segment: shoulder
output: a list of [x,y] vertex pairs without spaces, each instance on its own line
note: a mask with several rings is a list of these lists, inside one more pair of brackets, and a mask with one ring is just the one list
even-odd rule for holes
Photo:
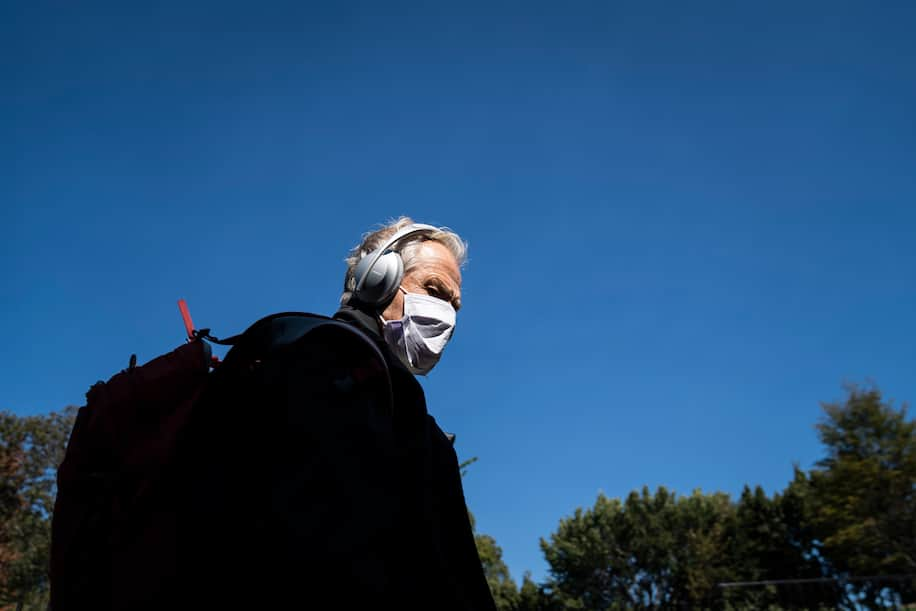
[[372,359],[384,362],[384,358],[373,340],[358,328],[344,322],[320,315],[300,312],[285,312],[263,317],[234,339],[234,345],[225,358],[227,364],[239,360],[255,360],[260,361],[285,356],[291,353],[303,353],[314,352],[326,356],[329,360],[366,355]]
[[234,385],[251,380],[277,388],[308,388],[313,393],[330,392],[335,395],[365,394],[363,390],[384,394],[390,410],[391,402],[391,381],[386,361],[375,342],[359,329],[345,322],[314,314],[298,312],[284,312],[262,318],[234,339],[234,345],[215,373],[232,380]]

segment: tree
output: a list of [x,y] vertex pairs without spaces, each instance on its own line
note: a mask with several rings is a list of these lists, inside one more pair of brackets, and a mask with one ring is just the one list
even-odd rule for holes
[[526,572],[523,577],[522,584],[519,590],[519,601],[517,607],[517,611],[563,611],[562,607],[556,599],[546,590],[544,586],[539,586],[531,577],[530,573]]
[[[519,594],[517,586],[511,578],[508,567],[502,559],[502,550],[491,535],[476,533],[476,521],[472,513],[467,511],[473,532],[476,546],[490,590],[499,611],[516,611],[519,601]],[[467,474],[469,466],[478,461],[476,456],[461,462],[459,468],[462,478]]]
[[669,608],[750,609],[882,608],[916,600],[916,425],[907,415],[907,406],[897,409],[882,400],[879,390],[851,387],[846,402],[824,404],[825,417],[816,427],[827,454],[808,474],[796,467],[794,479],[784,491],[769,498],[762,489],[746,487],[736,503],[723,494],[699,494],[679,498],[662,487],[651,495],[647,488],[630,494],[625,501],[599,496],[592,509],[576,509],[541,546],[550,567],[551,578],[541,588],[525,582],[519,595],[521,608],[542,610],[552,608],[591,610]]
[[682,499],[660,486],[653,496],[646,487],[640,493],[632,492],[624,503],[600,494],[593,508],[587,510],[577,509],[573,516],[562,520],[549,542],[541,539],[541,547],[550,566],[551,578],[547,584],[551,596],[565,609],[604,610],[608,609],[692,608],[713,606],[722,598],[718,583],[730,575],[729,539],[734,527],[734,509],[727,495],[695,493]]
[[[768,497],[761,488],[745,488],[737,504],[724,493],[704,494],[698,491],[681,498],[661,487],[652,495],[647,488],[630,494],[625,501],[599,496],[591,510],[577,509],[574,515],[561,521],[558,531],[540,545],[550,566],[551,578],[546,585],[547,603],[554,601],[564,609],[600,610],[615,609],[698,608],[711,609],[834,608],[842,596],[829,582],[825,587],[722,587],[727,584],[819,577],[823,575],[818,558],[812,552],[813,538],[805,522],[804,499],[794,490]],[[528,600],[537,590],[523,587],[523,599]],[[538,605],[530,604],[531,609],[549,608],[542,597]]]
[[502,550],[496,543],[495,539],[489,535],[476,533],[476,528],[473,516],[469,514],[472,525],[475,529],[475,542],[477,549],[491,593],[499,611],[516,611],[519,600],[519,594],[516,584],[511,578],[508,568],[502,558]]
[[[746,485],[736,507],[736,530],[731,553],[734,565],[734,579],[743,582],[785,582],[782,586],[766,585],[729,588],[724,593],[728,606],[751,609],[781,608],[837,608],[843,597],[831,582],[821,583],[815,582],[799,583],[794,580],[824,578],[824,572],[820,561],[814,553],[813,535],[806,519],[805,498],[791,485],[782,493],[768,497],[759,485],[753,491]],[[796,478],[801,474],[796,469]]]
[[9,412],[0,412],[0,605],[46,597],[48,568],[50,553],[50,524],[56,492],[56,470],[62,459],[76,413],[76,407],[67,407],[63,411],[40,416],[19,417]]
[[[907,405],[896,410],[891,403],[883,401],[879,389],[849,386],[847,399],[841,403],[827,403],[822,406],[825,414],[817,429],[827,454],[798,486],[809,499],[811,525],[819,544],[819,552],[840,580],[856,576],[916,575],[916,422],[907,418]],[[848,586],[858,592],[861,604],[874,608],[884,606],[888,592],[893,592],[907,603],[916,599],[916,582],[903,580],[868,579],[849,582]]]

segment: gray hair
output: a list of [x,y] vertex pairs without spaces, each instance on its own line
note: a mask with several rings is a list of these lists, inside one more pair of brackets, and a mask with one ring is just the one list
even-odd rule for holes
[[[344,289],[339,302],[343,305],[348,303],[356,286],[355,269],[360,260],[383,245],[386,241],[398,231],[415,223],[410,217],[400,217],[377,230],[364,234],[361,243],[352,249],[346,259],[347,269],[344,281]],[[463,267],[467,259],[467,244],[455,233],[446,227],[441,227],[436,230],[415,234],[398,241],[394,246],[404,262],[405,274],[418,265],[417,256],[421,242],[430,240],[441,243],[454,255],[459,267]]]

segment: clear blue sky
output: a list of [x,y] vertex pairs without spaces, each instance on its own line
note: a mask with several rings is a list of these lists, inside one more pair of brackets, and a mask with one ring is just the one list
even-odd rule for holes
[[344,271],[343,257],[364,231],[398,214],[453,227],[471,243],[458,331],[441,364],[424,383],[431,411],[446,430],[456,433],[461,457],[479,456],[464,484],[480,530],[495,536],[516,579],[528,568],[540,579],[546,570],[537,542],[578,506],[591,505],[599,491],[617,497],[643,485],[737,493],[746,482],[779,491],[789,480],[793,461],[808,468],[821,454],[814,430],[822,401],[843,398],[842,382],[872,379],[898,402],[916,398],[916,321],[916,3],[783,2],[241,3],[6,2],[0,10],[0,408],[30,415],[80,403],[88,386],[126,366],[132,351],[145,361],[180,344],[183,332],[175,301],[185,296],[198,325],[231,335],[265,314],[285,310],[334,312]]

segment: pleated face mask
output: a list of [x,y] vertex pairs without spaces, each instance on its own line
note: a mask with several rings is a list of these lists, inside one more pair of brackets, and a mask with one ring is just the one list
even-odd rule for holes
[[456,311],[450,303],[428,295],[409,293],[400,288],[404,295],[404,318],[391,321],[383,320],[383,336],[387,344],[411,372],[418,375],[425,375],[435,366],[452,335],[456,322]]

